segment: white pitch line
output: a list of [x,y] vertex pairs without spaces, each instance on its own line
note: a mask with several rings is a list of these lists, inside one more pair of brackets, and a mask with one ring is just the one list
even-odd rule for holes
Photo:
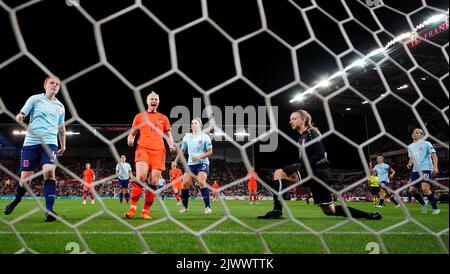
[[[86,235],[135,235],[134,231],[88,231],[84,232],[81,232],[81,234]],[[19,232],[19,234],[24,235],[70,235],[75,234],[74,232],[62,231],[44,232],[28,231],[26,232]],[[262,234],[275,235],[312,235],[312,233],[303,231],[267,231],[265,232],[261,232]],[[238,235],[255,235],[255,232],[233,231],[210,231],[204,234]],[[347,235],[372,235],[374,234],[366,231],[361,232],[351,231],[329,231],[322,234]],[[185,231],[141,231],[141,234],[169,235],[184,234],[191,234]],[[382,235],[432,235],[432,234],[425,232],[387,232]],[[12,232],[4,231],[0,231],[0,235],[15,234]],[[447,235],[450,233],[448,232],[442,234]]]

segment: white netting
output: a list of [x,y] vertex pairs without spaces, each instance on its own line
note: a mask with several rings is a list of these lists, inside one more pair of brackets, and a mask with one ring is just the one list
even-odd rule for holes
[[[419,31],[434,22],[441,22],[448,18],[448,11],[434,7],[423,0],[421,6],[407,13],[399,11],[379,1],[355,1],[371,15],[377,26],[378,31],[373,31],[358,20],[345,0],[339,1],[349,18],[338,21],[314,0],[305,8],[301,8],[297,1],[284,1],[290,8],[298,11],[303,19],[310,38],[296,45],[288,43],[268,26],[264,0],[256,0],[262,28],[237,39],[232,37],[208,15],[208,0],[201,0],[202,17],[175,29],[171,29],[139,0],[132,5],[100,20],[96,20],[84,9],[82,1],[65,1],[79,11],[94,27],[95,40],[99,55],[99,62],[63,79],[61,85],[62,94],[73,117],[66,124],[79,123],[108,145],[116,161],[120,159],[115,144],[124,141],[129,131],[110,141],[78,115],[76,106],[72,101],[68,83],[103,66],[107,68],[133,92],[140,111],[144,112],[146,108],[141,96],[141,90],[174,74],[178,74],[204,97],[205,106],[211,106],[211,95],[237,80],[243,81],[261,96],[269,110],[270,130],[243,145],[236,141],[219,127],[215,119],[211,119],[205,131],[213,130],[219,133],[224,133],[225,139],[239,149],[243,161],[248,171],[253,167],[246,151],[249,147],[273,134],[278,134],[298,148],[298,143],[278,128],[277,121],[272,110],[271,99],[294,86],[301,86],[305,91],[290,102],[301,100],[309,94],[313,94],[323,102],[329,128],[322,138],[335,134],[357,150],[366,174],[369,174],[363,150],[366,146],[385,136],[404,147],[408,146],[386,130],[377,106],[386,96],[391,96],[409,107],[429,138],[448,150],[448,144],[433,136],[429,132],[416,108],[422,101],[426,102],[443,117],[448,126],[448,105],[442,109],[423,96],[416,81],[411,75],[415,70],[420,69],[431,78],[437,81],[448,99],[448,91],[444,82],[448,77],[448,72],[438,77],[421,67],[412,55],[405,42]],[[171,69],[155,78],[138,86],[133,85],[125,76],[108,61],[100,26],[136,9],[141,10],[168,34],[169,40]],[[426,234],[434,236],[444,254],[449,252],[442,239],[443,235],[448,233],[448,228],[436,233],[418,221],[409,212],[407,207],[402,204],[405,220],[381,230],[376,230],[353,218],[346,219],[328,228],[317,231],[295,217],[285,202],[281,199],[289,218],[261,228],[254,228],[233,215],[219,194],[220,202],[226,215],[207,227],[198,231],[192,229],[172,215],[159,195],[157,195],[159,205],[165,213],[165,217],[144,225],[135,227],[121,217],[110,211],[99,198],[98,201],[102,210],[75,224],[70,223],[60,216],[55,217],[74,232],[87,253],[92,253],[79,227],[105,213],[129,228],[131,234],[137,235],[146,253],[154,253],[143,236],[143,229],[168,221],[172,222],[183,229],[183,233],[187,233],[196,237],[206,253],[212,253],[202,236],[229,219],[246,229],[247,233],[256,235],[266,253],[271,253],[271,249],[263,236],[270,229],[291,221],[306,231],[298,232],[316,236],[322,245],[325,252],[330,253],[330,248],[324,239],[324,235],[336,233],[335,229],[352,222],[363,228],[366,232],[354,232],[358,234],[367,234],[375,236],[384,254],[388,252],[381,236],[389,234],[392,230],[411,222],[423,229]],[[204,22],[209,23],[213,28],[224,36],[232,46],[236,75],[220,84],[205,90],[179,68],[175,35]],[[264,91],[243,74],[240,52],[240,45],[262,33],[266,33],[290,51],[295,80],[275,90]],[[370,105],[381,132],[360,145],[335,129],[329,101],[346,90],[350,90]],[[312,87],[302,81],[297,58],[298,52],[313,41],[335,59],[339,70]],[[12,8],[0,0],[0,7],[9,13],[11,23],[20,52],[0,64],[0,70],[8,66],[24,56],[28,58],[47,75],[55,75],[52,71],[29,51],[18,23],[17,12],[26,9],[43,0],[33,0]],[[348,49],[339,54],[328,48],[315,34],[307,13],[312,10],[320,12],[338,25]],[[348,71],[364,64],[369,64],[375,68],[387,93],[374,100],[368,98],[351,85],[347,76]],[[379,68],[386,62],[391,62],[404,72],[418,94],[418,99],[411,103],[394,92]],[[376,10],[386,8],[404,16],[407,20],[412,35],[406,34],[394,39],[395,35],[389,32],[378,19]],[[344,26],[349,21],[354,22],[372,35],[379,48],[365,55],[355,48]],[[15,227],[17,223],[40,210],[47,211],[35,198],[37,205],[35,209],[9,222],[0,216],[0,222],[8,226],[23,247],[16,253],[37,252],[29,247]],[[388,54],[388,48],[402,48],[414,64],[407,70]],[[434,11],[436,16],[418,26],[414,26],[411,16],[425,7]],[[429,44],[441,50],[448,66],[449,59],[447,51],[449,43],[441,45],[419,36],[420,42]],[[366,182],[366,177],[338,191],[325,184],[339,199],[346,191]],[[358,55],[360,60],[346,66],[342,63],[342,58],[352,53]],[[321,89],[338,80],[341,85],[330,94],[322,94]],[[7,109],[0,97],[0,114],[4,114],[14,119],[14,110]],[[57,162],[57,167],[63,170],[73,178],[82,183],[81,179],[69,169]],[[242,183],[248,178],[243,178],[220,187],[220,192]],[[379,37],[381,33],[390,35],[392,41],[387,44],[382,42]],[[0,164],[0,169],[18,181],[20,180],[15,174]],[[392,191],[398,199],[400,193],[411,184]],[[114,178],[115,174],[94,183],[100,185]],[[298,186],[301,182],[284,190],[280,195]],[[42,176],[42,171],[33,175],[32,179]],[[448,187],[432,182],[447,191]],[[158,194],[167,189],[169,185],[157,191]],[[33,191],[26,185],[27,189],[35,199]],[[306,163],[309,174],[312,174],[310,165]],[[263,186],[269,187],[264,181],[258,180]],[[182,157],[183,164],[186,169],[186,159]],[[208,108],[209,115],[213,116],[212,110]],[[348,215],[348,210],[344,201],[344,207]]]

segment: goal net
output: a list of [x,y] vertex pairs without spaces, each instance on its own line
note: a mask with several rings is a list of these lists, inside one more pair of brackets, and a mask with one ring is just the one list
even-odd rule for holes
[[[41,253],[35,240],[46,234],[71,234],[79,252],[90,253],[104,252],[90,247],[94,237],[114,234],[134,237],[137,248],[130,252],[159,253],[177,253],[179,248],[169,250],[148,239],[149,236],[188,237],[197,241],[199,248],[193,251],[208,253],[236,252],[281,253],[284,249],[275,243],[281,239],[293,244],[288,253],[365,253],[373,249],[383,253],[410,252],[390,244],[397,241],[414,242],[423,237],[431,244],[413,252],[448,253],[448,204],[442,203],[443,213],[433,220],[422,218],[414,199],[408,200],[408,188],[418,182],[409,180],[411,170],[406,169],[412,130],[419,127],[436,149],[441,173],[429,182],[440,198],[448,197],[448,64],[448,1],[417,0],[408,2],[389,0],[321,0],[185,1],[167,1],[166,5],[150,0],[123,1],[119,4],[84,0],[49,1],[42,0],[22,1],[0,0],[0,35],[6,37],[0,56],[0,79],[7,83],[0,96],[0,115],[5,131],[0,136],[0,189],[6,197],[20,179],[15,166],[20,148],[8,149],[7,125],[13,123],[19,137],[27,125],[15,123],[15,115],[32,92],[25,96],[16,88],[35,90],[41,87],[41,76],[58,75],[61,79],[61,99],[66,107],[66,125],[75,139],[78,128],[107,151],[98,162],[106,172],[93,183],[98,210],[90,211],[74,222],[69,213],[55,216],[64,227],[60,232],[23,231],[23,221],[46,209],[42,202],[41,170],[32,176],[32,183],[24,185],[35,205],[19,214],[0,217],[0,234],[17,243],[12,247],[4,247],[11,253]],[[221,180],[214,211],[216,215],[200,225],[192,224],[205,217],[180,217],[171,204],[172,186],[167,184],[155,191],[142,182],[144,189],[156,193],[154,209],[161,215],[150,222],[136,224],[124,218],[120,210],[110,209],[106,196],[117,198],[115,166],[123,152],[133,115],[147,110],[145,98],[152,89],[160,94],[162,107],[171,121],[176,146],[179,151],[182,137],[189,132],[191,119],[201,117],[206,122],[202,130],[212,137],[214,149],[223,158],[212,157],[210,185],[214,179]],[[289,116],[296,108],[309,111],[327,149],[332,171],[331,185],[322,183],[349,215],[348,204],[370,199],[367,179],[371,176],[368,163],[382,154],[397,174],[388,190],[401,203],[393,218],[386,213],[382,223],[372,223],[352,218],[327,217],[318,209],[304,207],[303,196],[296,192],[313,174],[279,192],[269,187],[273,171],[298,160],[299,150],[305,154],[289,124]],[[81,170],[82,161],[101,152],[88,146],[89,141],[71,141],[87,148],[78,154],[68,146],[66,154],[79,159],[72,161],[62,159],[55,161],[58,171],[75,184],[82,185]],[[262,206],[248,209],[243,216],[239,210],[250,205],[228,197],[247,197],[247,172],[264,170],[257,179]],[[282,200],[285,219],[259,223],[254,213],[271,209],[271,192],[280,197],[289,192],[292,200]],[[97,231],[92,223],[101,221],[104,217],[117,224],[117,229]],[[68,184],[58,183],[58,192],[80,196],[80,192],[70,190]],[[348,248],[335,248],[339,239],[354,237]],[[239,247],[239,241],[249,240],[256,249]],[[53,19],[35,16],[53,10]],[[223,235],[223,242],[219,245],[211,239]],[[181,156],[183,170],[188,169],[186,157]],[[167,168],[175,156],[168,153]],[[308,174],[312,174],[310,163],[305,162]],[[129,162],[135,160],[128,147]],[[123,120],[105,121],[105,116]],[[63,33],[51,24],[60,24]],[[107,124],[125,124],[111,127]]]

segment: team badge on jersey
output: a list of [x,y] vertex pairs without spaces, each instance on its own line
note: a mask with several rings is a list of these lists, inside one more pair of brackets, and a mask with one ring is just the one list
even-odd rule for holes
[[61,115],[62,111],[62,109],[58,107],[57,106],[55,110],[58,115]]

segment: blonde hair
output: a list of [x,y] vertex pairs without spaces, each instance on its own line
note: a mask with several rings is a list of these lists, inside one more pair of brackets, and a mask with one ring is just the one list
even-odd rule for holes
[[44,87],[45,87],[47,83],[50,79],[54,79],[59,81],[57,82],[61,82],[60,78],[56,76],[49,76],[45,78],[44,83]]
[[201,119],[199,117],[196,117],[192,119],[195,120],[199,122],[200,126],[200,128],[202,128],[203,124]]
[[425,135],[424,131],[420,128],[416,128],[412,131],[415,132],[413,131],[418,130],[421,134],[423,137]]
[[159,94],[158,94],[153,91],[151,91],[148,95],[146,99],[147,104],[148,103],[150,98],[151,97],[155,96],[156,97],[159,99]]
[[294,111],[297,113],[305,120],[305,125],[308,129],[312,129],[318,133],[319,135],[321,134],[320,130],[316,127],[313,126],[312,119],[311,115],[306,111],[301,109]]

